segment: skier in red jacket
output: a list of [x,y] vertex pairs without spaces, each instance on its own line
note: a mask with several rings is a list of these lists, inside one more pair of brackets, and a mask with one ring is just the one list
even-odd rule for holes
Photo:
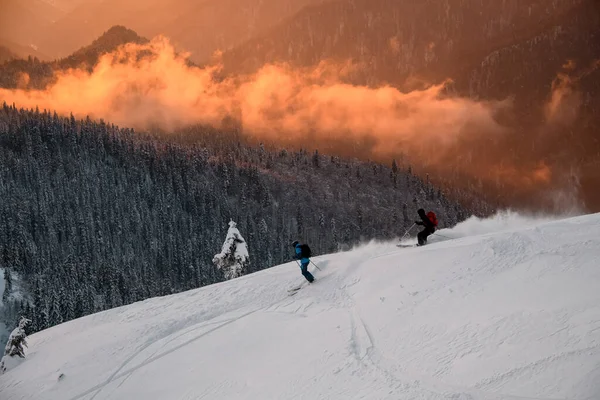
[[438,222],[435,213],[431,211],[426,214],[423,208],[418,210],[418,214],[422,221],[415,221],[415,224],[420,225],[425,227],[417,236],[418,240],[418,246],[424,246],[427,242],[427,237],[435,232]]

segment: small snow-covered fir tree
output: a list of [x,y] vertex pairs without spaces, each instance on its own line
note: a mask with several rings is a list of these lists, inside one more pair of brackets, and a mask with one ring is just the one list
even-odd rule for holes
[[24,350],[23,346],[27,347],[25,328],[27,324],[32,321],[24,317],[21,317],[18,327],[13,330],[6,345],[3,358],[0,362],[0,375],[16,364],[15,360],[17,357],[21,358],[25,358]]
[[237,228],[237,224],[233,220],[229,222],[229,229],[220,253],[214,256],[213,262],[223,273],[226,279],[232,279],[241,276],[246,273],[249,262],[249,255],[246,242]]

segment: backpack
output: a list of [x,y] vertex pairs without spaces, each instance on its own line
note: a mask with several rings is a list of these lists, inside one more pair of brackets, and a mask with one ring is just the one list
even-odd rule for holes
[[439,226],[438,225],[438,222],[436,216],[436,214],[432,211],[431,211],[427,213],[427,215],[428,219],[432,222],[435,227]]
[[302,254],[300,254],[302,258],[310,258],[312,255],[310,247],[306,244],[302,244],[301,246],[300,244],[301,253]]

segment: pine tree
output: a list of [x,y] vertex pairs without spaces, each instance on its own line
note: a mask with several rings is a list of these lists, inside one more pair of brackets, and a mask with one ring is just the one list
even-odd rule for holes
[[52,291],[49,314],[49,322],[50,326],[58,325],[64,321],[63,315],[61,313],[61,306],[59,297],[56,291]]
[[320,162],[318,149],[317,151],[316,149],[312,157],[312,163],[313,167],[318,168],[320,167]]
[[4,290],[2,296],[3,303],[6,303],[12,291],[12,279],[11,274],[8,268],[5,268],[4,271]]

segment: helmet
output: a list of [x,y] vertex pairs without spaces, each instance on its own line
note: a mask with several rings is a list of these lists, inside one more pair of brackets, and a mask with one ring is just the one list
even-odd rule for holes
[[299,244],[299,241],[295,240],[297,241],[292,242],[292,246],[295,247]]

